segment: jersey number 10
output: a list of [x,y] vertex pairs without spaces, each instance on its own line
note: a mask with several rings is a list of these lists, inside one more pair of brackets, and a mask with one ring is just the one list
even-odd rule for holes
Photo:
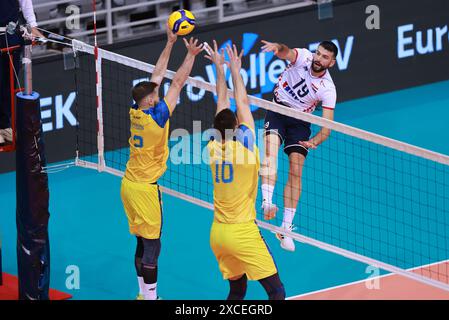
[[[215,166],[215,182],[218,183],[231,183],[233,180],[234,176],[232,163],[223,162],[221,164],[217,162]],[[221,174],[219,174],[220,168],[221,170]],[[220,179],[221,176],[221,181]]]

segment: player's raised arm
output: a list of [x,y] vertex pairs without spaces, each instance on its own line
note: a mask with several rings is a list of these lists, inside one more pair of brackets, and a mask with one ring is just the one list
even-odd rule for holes
[[277,57],[281,59],[288,60],[291,62],[295,61],[297,53],[294,49],[290,49],[287,45],[280,43],[275,43],[262,40],[263,45],[262,48],[262,52],[273,52]]
[[251,129],[255,129],[254,120],[250,109],[247,91],[240,73],[241,65],[241,59],[243,55],[243,49],[240,54],[239,54],[235,45],[234,44],[232,49],[229,45],[226,49],[229,59],[229,63],[231,71],[234,88],[234,95],[236,103],[237,109],[237,116],[240,123],[244,123],[248,125]]
[[211,47],[206,46],[205,49],[207,52],[209,54],[204,56],[215,64],[217,76],[216,83],[217,97],[218,95],[216,115],[221,111],[230,107],[230,103],[227,92],[227,87],[225,77],[224,66],[225,62],[224,57],[224,49],[221,49],[219,53],[217,44],[215,40],[213,40],[214,46],[213,51]]
[[168,63],[171,53],[173,46],[177,39],[177,35],[170,30],[167,23],[166,28],[167,38],[167,42],[165,47],[160,56],[156,64],[150,81],[156,83],[159,87],[165,75],[167,68]]
[[170,87],[165,98],[171,113],[172,113],[176,106],[178,98],[183,87],[191,71],[196,57],[203,49],[203,44],[198,44],[198,39],[190,38],[189,42],[184,38],[184,42],[188,51],[184,60],[182,64],[177,71],[173,79]]

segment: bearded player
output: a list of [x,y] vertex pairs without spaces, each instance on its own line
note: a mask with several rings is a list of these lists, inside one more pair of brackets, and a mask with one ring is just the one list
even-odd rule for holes
[[163,174],[167,168],[166,164],[169,154],[168,145],[169,119],[176,106],[179,95],[192,69],[197,54],[202,51],[202,45],[197,45],[198,41],[192,38],[188,41],[183,39],[187,50],[187,54],[182,64],[176,73],[167,94],[161,102],[159,98],[159,88],[167,70],[167,66],[173,45],[178,37],[167,28],[168,41],[158,60],[150,81],[139,82],[132,90],[132,95],[136,104],[130,109],[131,135],[129,140],[130,146],[130,155],[121,187],[121,197],[128,220],[130,233],[136,236],[137,242],[135,257],[135,265],[139,286],[138,300],[157,300],[157,287],[158,259],[161,248],[162,212],[161,195],[158,184],[158,180]]
[[[284,190],[284,210],[281,228],[291,232],[293,228],[293,221],[301,192],[301,180],[303,165],[310,149],[315,149],[329,137],[330,129],[323,128],[315,135],[311,137],[310,123],[297,119],[285,116],[268,110],[265,119],[265,156],[262,166],[262,183],[261,187],[263,198],[262,208],[266,219],[273,219],[278,209],[272,200],[277,174],[276,166],[279,147],[283,144],[283,149],[289,159],[289,168],[288,181]],[[322,107],[322,117],[333,121],[336,101],[336,89],[328,69],[335,65],[338,49],[335,44],[329,41],[322,41],[314,54],[306,49],[292,49],[283,44],[263,41],[262,52],[273,52],[278,58],[288,60],[290,63],[280,76],[274,91],[274,102],[307,113],[312,113],[320,103]],[[277,236],[281,243],[282,248],[289,251],[295,251],[295,244],[291,237],[278,233]]]

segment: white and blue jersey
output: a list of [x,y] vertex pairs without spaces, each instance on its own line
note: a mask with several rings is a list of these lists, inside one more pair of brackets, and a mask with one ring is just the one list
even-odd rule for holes
[[[295,49],[296,56],[295,60],[291,62],[280,76],[277,84],[274,90],[274,101],[279,104],[307,113],[312,113],[320,103],[324,109],[334,109],[336,102],[336,89],[332,79],[328,70],[320,77],[313,76],[311,72],[313,58],[313,54],[307,49]],[[288,155],[294,152],[307,156],[309,150],[297,142],[301,141],[306,141],[310,139],[311,132],[310,127],[310,123],[297,119],[285,116],[268,110],[265,119],[265,134],[277,134],[284,145],[284,152]]]

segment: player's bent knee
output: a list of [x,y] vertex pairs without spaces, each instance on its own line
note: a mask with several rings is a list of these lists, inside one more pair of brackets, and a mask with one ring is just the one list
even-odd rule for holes
[[160,239],[146,239],[142,238],[143,240],[143,247],[144,247],[142,260],[142,264],[146,267],[153,267],[157,266],[158,262],[158,258],[160,253],[161,247],[161,243]]

